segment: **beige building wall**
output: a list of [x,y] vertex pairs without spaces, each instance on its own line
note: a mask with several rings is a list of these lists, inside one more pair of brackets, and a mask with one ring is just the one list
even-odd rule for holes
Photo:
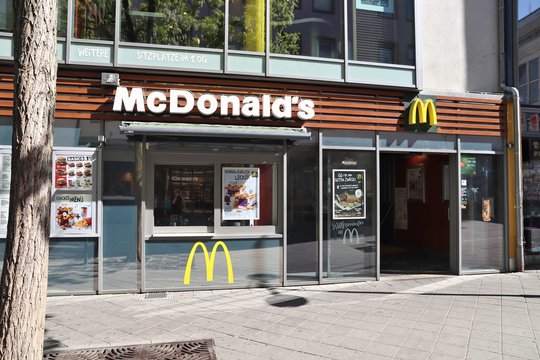
[[418,49],[421,60],[420,68],[421,90],[428,91],[475,92],[501,92],[500,86],[499,47],[499,0],[417,0],[418,11],[416,24],[419,28],[420,34]]

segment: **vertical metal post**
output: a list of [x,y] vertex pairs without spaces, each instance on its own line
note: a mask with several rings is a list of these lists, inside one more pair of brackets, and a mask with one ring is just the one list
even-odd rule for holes
[[283,151],[282,163],[283,175],[282,179],[283,185],[283,192],[282,205],[283,209],[282,213],[283,219],[283,265],[283,286],[287,286],[287,239],[288,223],[287,218],[288,214],[287,209],[287,200],[288,195],[287,190],[287,177],[288,169],[287,164],[288,152],[286,140],[284,140]]
[[115,13],[115,31],[114,35],[113,56],[113,62],[114,66],[118,66],[118,60],[119,44],[120,40],[121,24],[121,0],[116,0]]
[[415,45],[415,66],[416,84],[416,88],[420,89],[423,88],[423,62],[422,51],[423,47],[422,44],[423,40],[422,17],[422,4],[426,2],[418,0],[414,0],[414,19]]
[[319,233],[318,260],[318,281],[320,285],[323,280],[323,236],[324,232],[323,225],[323,203],[324,199],[323,190],[323,150],[322,146],[323,140],[323,134],[322,130],[319,130],[318,152],[319,174],[319,181],[318,222]]
[[142,292],[144,292],[146,287],[146,245],[145,226],[144,222],[145,216],[145,204],[144,199],[146,199],[145,188],[143,185],[145,184],[144,177],[145,172],[146,136],[144,136],[142,142],[137,142],[135,145],[135,175],[137,187],[136,197],[137,211],[137,258],[140,268],[140,280],[139,287]]
[[[104,222],[102,196],[102,191],[103,185],[101,179],[103,179],[103,147],[100,145],[96,150],[98,170],[97,174],[98,178],[96,182],[97,186],[95,191],[97,206],[98,218],[99,222],[97,223],[98,241],[97,252],[98,250],[98,280],[97,293],[102,295],[104,287],[103,285],[104,263],[104,251],[103,226]],[[100,125],[101,130],[101,134],[105,134],[104,127],[104,121],[102,121]]]
[[380,262],[381,255],[380,238],[381,234],[380,221],[380,150],[379,145],[380,141],[378,132],[375,136],[376,170],[376,175],[375,184],[376,188],[375,195],[375,209],[376,213],[375,215],[376,219],[375,224],[376,222],[376,280],[380,280]]
[[343,45],[344,67],[344,72],[343,77],[345,82],[348,82],[348,77],[349,79],[348,72],[348,0],[343,0],[343,27],[344,25],[343,32]]
[[271,40],[271,8],[270,10],[271,4],[271,0],[266,0],[266,36],[265,57],[265,75],[268,76],[269,74],[270,52],[271,48],[270,44]]
[[461,203],[461,174],[459,165],[461,160],[461,141],[460,137],[457,137],[457,151],[456,172],[454,173],[454,177],[457,181],[458,194],[457,201],[457,255],[458,275],[462,275],[462,230],[461,232],[462,226]]
[[65,60],[66,64],[69,64],[70,62],[71,43],[74,29],[73,13],[74,11],[74,1],[76,0],[68,0],[67,17],[66,41],[65,56]]
[[228,61],[229,29],[228,25],[229,21],[229,0],[225,0],[225,7],[224,12],[225,20],[224,25],[225,27],[224,31],[224,35],[223,64],[223,73],[227,73],[228,71]]

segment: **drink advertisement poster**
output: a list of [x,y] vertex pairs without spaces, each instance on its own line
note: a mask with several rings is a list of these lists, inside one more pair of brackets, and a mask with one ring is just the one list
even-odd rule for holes
[[79,190],[92,190],[93,182],[93,176],[94,159],[92,155],[84,154],[64,155],[55,154],[54,159],[54,189]]
[[222,213],[223,220],[259,220],[259,209],[260,205],[259,200],[259,168],[229,167],[224,167],[222,176],[223,188],[223,215]]
[[62,233],[81,234],[93,234],[93,232],[92,194],[63,194],[55,194],[53,197],[53,205],[52,209],[53,213],[53,217],[52,231],[56,234]]
[[332,191],[333,207],[332,220],[353,219],[366,219],[365,198],[365,182],[366,170],[333,169]]

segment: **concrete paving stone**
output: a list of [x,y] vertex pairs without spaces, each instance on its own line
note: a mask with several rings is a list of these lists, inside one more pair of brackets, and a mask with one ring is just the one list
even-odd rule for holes
[[320,333],[320,331],[306,329],[300,328],[299,327],[294,329],[288,336],[306,340],[309,340],[316,336],[316,335]]
[[367,352],[365,352],[360,355],[359,360],[391,360],[394,358],[378,354]]
[[491,331],[500,332],[502,328],[502,324],[497,324],[474,320],[472,324],[472,329],[478,331]]
[[392,318],[386,325],[384,328],[385,329],[394,327],[408,329],[409,331],[413,328],[416,321],[410,320],[400,319],[396,318]]
[[507,326],[503,326],[502,329],[503,334],[513,335],[530,338],[534,337],[534,333],[531,327],[521,327]]
[[275,334],[262,331],[252,338],[251,340],[255,342],[267,344],[276,346],[280,346],[282,338],[282,336],[278,334]]
[[502,360],[503,357],[502,353],[497,353],[486,351],[485,351],[478,349],[469,349],[466,356],[466,360]]
[[434,341],[438,338],[439,333],[438,331],[434,331],[418,329],[412,329],[408,336],[411,337],[421,338],[425,340]]
[[503,344],[502,353],[506,355],[510,355],[527,359],[540,359],[540,355],[536,347],[532,348],[527,347],[518,345]]
[[316,341],[309,341],[299,350],[310,354],[312,354],[317,355],[322,357],[326,357],[335,347],[334,345],[327,344]]
[[400,348],[396,346],[385,344],[374,342],[372,342],[368,347],[366,350],[367,353],[371,353],[390,357],[394,357],[396,355]]
[[274,347],[270,348],[270,347],[261,352],[259,357],[262,357],[274,360],[293,359],[294,359],[297,354],[297,351],[289,349]]
[[397,313],[396,313],[393,318],[395,319],[399,319],[413,321],[417,321],[421,314],[420,312],[401,311]]
[[318,341],[322,343],[329,344],[337,344],[342,341],[342,339],[346,336],[342,334],[329,334],[324,331],[321,331],[310,340],[313,341]]
[[494,331],[494,329],[490,330],[484,330],[472,329],[469,336],[471,340],[476,340],[497,339],[502,339],[502,333],[499,331]]
[[355,330],[349,333],[347,337],[351,337],[364,340],[371,341],[378,337],[380,333],[380,331],[374,331],[363,329],[355,329]]
[[388,332],[382,332],[378,337],[373,340],[373,342],[374,342],[396,346],[401,346],[408,336],[405,334],[400,335],[387,333]]
[[437,342],[434,347],[432,351],[435,355],[436,354],[451,356],[459,358],[465,358],[467,348],[460,346],[438,342]]
[[447,318],[444,322],[445,327],[446,326],[450,326],[457,327],[464,329],[470,329],[472,326],[472,320],[467,320],[452,318]]
[[511,355],[503,354],[502,356],[503,360],[524,360],[524,358],[523,357],[519,357]]
[[531,347],[533,348],[537,346],[537,341],[535,337],[526,337],[507,334],[503,333],[502,337],[502,341],[503,345],[518,345],[526,347]]
[[364,352],[343,348],[339,348],[335,347],[327,356],[330,358],[340,360],[357,360],[363,353]]
[[384,329],[385,325],[385,324],[378,323],[374,322],[364,321],[361,323],[363,324],[362,329],[368,331],[376,332],[380,332]]
[[464,332],[466,333],[451,333],[453,334],[445,333],[441,333],[437,341],[442,343],[460,346],[466,347],[469,341],[469,338],[468,333]]
[[337,319],[333,322],[333,325],[342,326],[353,328],[363,327],[362,326],[362,322],[361,320],[353,319],[346,318],[347,314],[344,315],[344,316]]
[[400,348],[395,357],[395,359],[404,360],[427,360],[431,357],[431,352],[418,350],[404,347]]
[[417,321],[414,325],[413,330],[421,330],[425,331],[436,332],[440,331],[441,327],[442,327],[442,323],[434,323],[419,321]]
[[313,320],[307,320],[298,324],[298,327],[305,329],[312,330],[320,331],[324,329],[328,326],[328,324]]
[[217,347],[217,345],[215,349],[217,358],[221,360],[253,360],[254,357],[253,354],[249,354],[238,351],[235,350],[222,347]]
[[407,327],[397,326],[391,323],[390,323],[383,329],[382,334],[384,334],[403,335],[408,336],[411,331],[411,327]]
[[500,340],[496,339],[485,339],[483,340],[479,339],[475,339],[468,342],[469,349],[474,349],[492,352],[501,353],[502,353],[502,343]]
[[422,315],[418,320],[418,322],[428,323],[440,325],[443,324],[446,318],[446,314],[442,313],[438,315],[432,315],[434,314],[428,315]]
[[285,348],[291,349],[296,351],[297,350],[301,349],[307,342],[308,344],[308,340],[305,340],[288,336],[283,336],[280,340],[279,346]]
[[371,342],[370,340],[361,339],[352,337],[344,337],[341,341],[337,346],[362,352],[363,352],[367,349]]
[[333,324],[329,324],[324,330],[325,333],[333,335],[341,335],[346,336],[356,329],[353,328],[344,326],[342,326]]

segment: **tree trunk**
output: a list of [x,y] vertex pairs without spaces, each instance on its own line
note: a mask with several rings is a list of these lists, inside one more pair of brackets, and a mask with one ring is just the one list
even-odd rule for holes
[[14,96],[12,170],[7,238],[0,294],[0,360],[42,359],[45,320],[50,224],[50,210],[53,131],[57,68],[56,51],[56,35],[57,7],[56,0],[15,0],[14,56],[16,71]]

